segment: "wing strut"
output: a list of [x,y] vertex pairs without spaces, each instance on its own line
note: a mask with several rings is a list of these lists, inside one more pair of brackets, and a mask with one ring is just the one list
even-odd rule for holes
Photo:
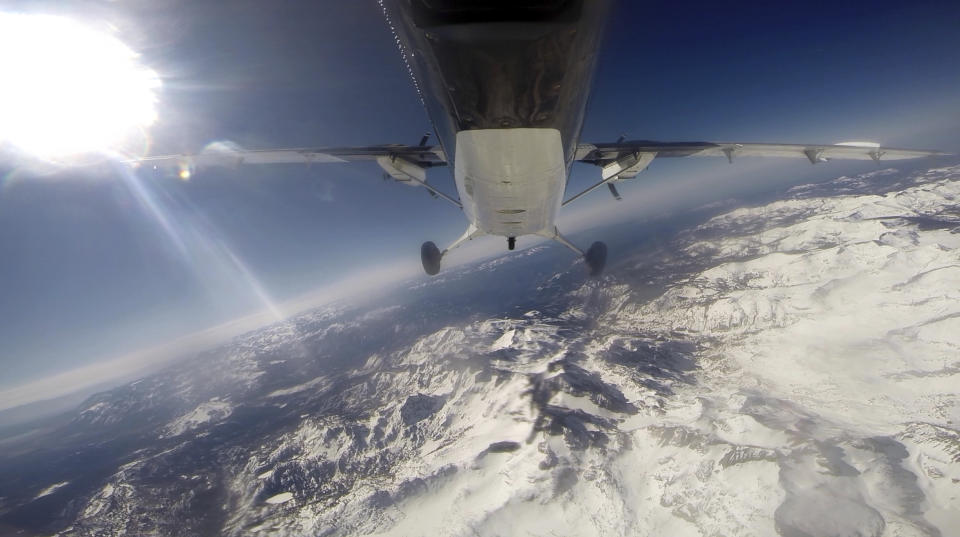
[[458,208],[462,210],[463,208],[462,204],[458,201],[454,199],[446,194],[436,189],[425,181],[422,181],[415,177],[410,176],[408,180],[415,182],[424,187],[430,192],[435,195],[449,202]]
[[616,180],[618,176],[611,176],[591,186],[570,198],[563,202],[561,206],[566,206],[581,197],[587,194],[604,185],[608,184],[613,187],[612,181]]
[[615,199],[622,200],[612,181],[622,180],[634,177],[647,168],[656,156],[657,152],[631,152],[603,165],[601,174],[602,180],[594,185],[563,202],[562,207],[606,184]]
[[599,277],[602,273],[606,263],[607,253],[607,246],[602,242],[594,242],[586,252],[582,250],[565,238],[555,226],[552,232],[546,231],[537,234],[543,237],[555,241],[564,246],[583,258],[589,269],[589,275],[592,277]]

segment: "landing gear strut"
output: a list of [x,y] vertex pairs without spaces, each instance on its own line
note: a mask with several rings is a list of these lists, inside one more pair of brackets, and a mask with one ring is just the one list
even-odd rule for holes
[[477,237],[484,235],[484,233],[479,231],[472,223],[463,234],[449,246],[441,252],[434,242],[429,241],[422,244],[421,249],[421,259],[424,270],[427,274],[432,276],[438,274],[440,270],[443,257],[450,251],[460,246],[465,242]]
[[592,244],[585,253],[560,234],[558,229],[554,228],[553,232],[540,233],[541,236],[556,241],[584,258],[586,264],[589,270],[589,276],[594,277],[599,277],[602,273],[606,263],[607,249],[605,243],[597,241]]
[[[555,227],[552,231],[545,231],[537,234],[543,237],[555,241],[563,245],[583,258],[588,268],[590,277],[600,277],[605,267],[607,255],[607,246],[602,242],[594,242],[585,253],[561,235]],[[428,275],[435,275],[439,273],[443,257],[450,251],[456,248],[465,242],[483,235],[474,225],[470,225],[466,231],[455,241],[445,249],[441,251],[433,242],[426,242],[421,245],[421,259],[424,270]],[[514,250],[516,245],[516,236],[509,236],[507,240],[509,250]]]

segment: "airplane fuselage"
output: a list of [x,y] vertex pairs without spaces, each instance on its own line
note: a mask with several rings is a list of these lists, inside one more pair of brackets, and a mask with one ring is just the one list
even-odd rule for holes
[[482,233],[512,237],[528,234],[552,235],[577,147],[609,3],[599,0],[381,0],[387,20],[397,38],[416,87],[453,172],[462,207],[471,224]]

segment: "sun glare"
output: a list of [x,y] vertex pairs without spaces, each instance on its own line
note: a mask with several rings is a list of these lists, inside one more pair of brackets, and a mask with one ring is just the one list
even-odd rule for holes
[[156,93],[161,81],[155,72],[139,64],[139,56],[110,33],[97,31],[67,18],[45,15],[0,13],[0,144],[8,144],[39,157],[50,158],[115,149],[129,141],[156,120]]

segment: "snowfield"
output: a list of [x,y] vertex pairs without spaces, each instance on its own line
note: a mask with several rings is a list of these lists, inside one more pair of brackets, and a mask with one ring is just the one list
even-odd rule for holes
[[[893,168],[792,189],[786,199],[702,218],[661,245],[619,261],[599,283],[548,272],[540,280],[537,303],[491,316],[477,314],[445,321],[455,308],[432,296],[426,307],[380,305],[350,317],[347,308],[320,310],[237,339],[219,355],[128,389],[101,396],[76,418],[84,423],[129,423],[115,409],[166,409],[155,445],[134,451],[79,504],[58,535],[193,534],[296,536],[391,535],[677,536],[902,537],[960,536],[960,172],[960,166],[905,174]],[[433,283],[415,282],[414,292],[472,280],[480,270],[506,271],[527,253],[449,272]],[[192,382],[200,371],[224,371],[204,391]]]
[[[497,319],[441,329],[388,360],[378,357],[356,372],[351,397],[366,422],[310,417],[293,433],[251,459],[249,467],[294,465],[307,474],[328,464],[366,466],[388,457],[390,466],[364,480],[336,470],[322,481],[350,491],[279,517],[242,509],[230,526],[239,529],[248,519],[274,534],[479,535],[622,535],[949,536],[960,526],[960,404],[960,256],[959,169],[934,170],[911,188],[882,195],[803,197],[723,214],[682,235],[677,242],[680,265],[698,267],[653,300],[634,299],[634,290],[613,280],[579,289],[571,307],[554,319],[533,311],[517,319]],[[491,364],[491,373],[478,372],[467,365],[479,355]],[[592,319],[587,330],[569,330],[568,320]],[[360,402],[378,400],[374,412]]]
[[187,432],[192,431],[201,426],[214,422],[223,420],[230,416],[232,412],[232,407],[230,403],[226,401],[222,401],[218,398],[214,398],[199,405],[191,411],[179,417],[169,424],[166,428],[162,438],[179,436]]

